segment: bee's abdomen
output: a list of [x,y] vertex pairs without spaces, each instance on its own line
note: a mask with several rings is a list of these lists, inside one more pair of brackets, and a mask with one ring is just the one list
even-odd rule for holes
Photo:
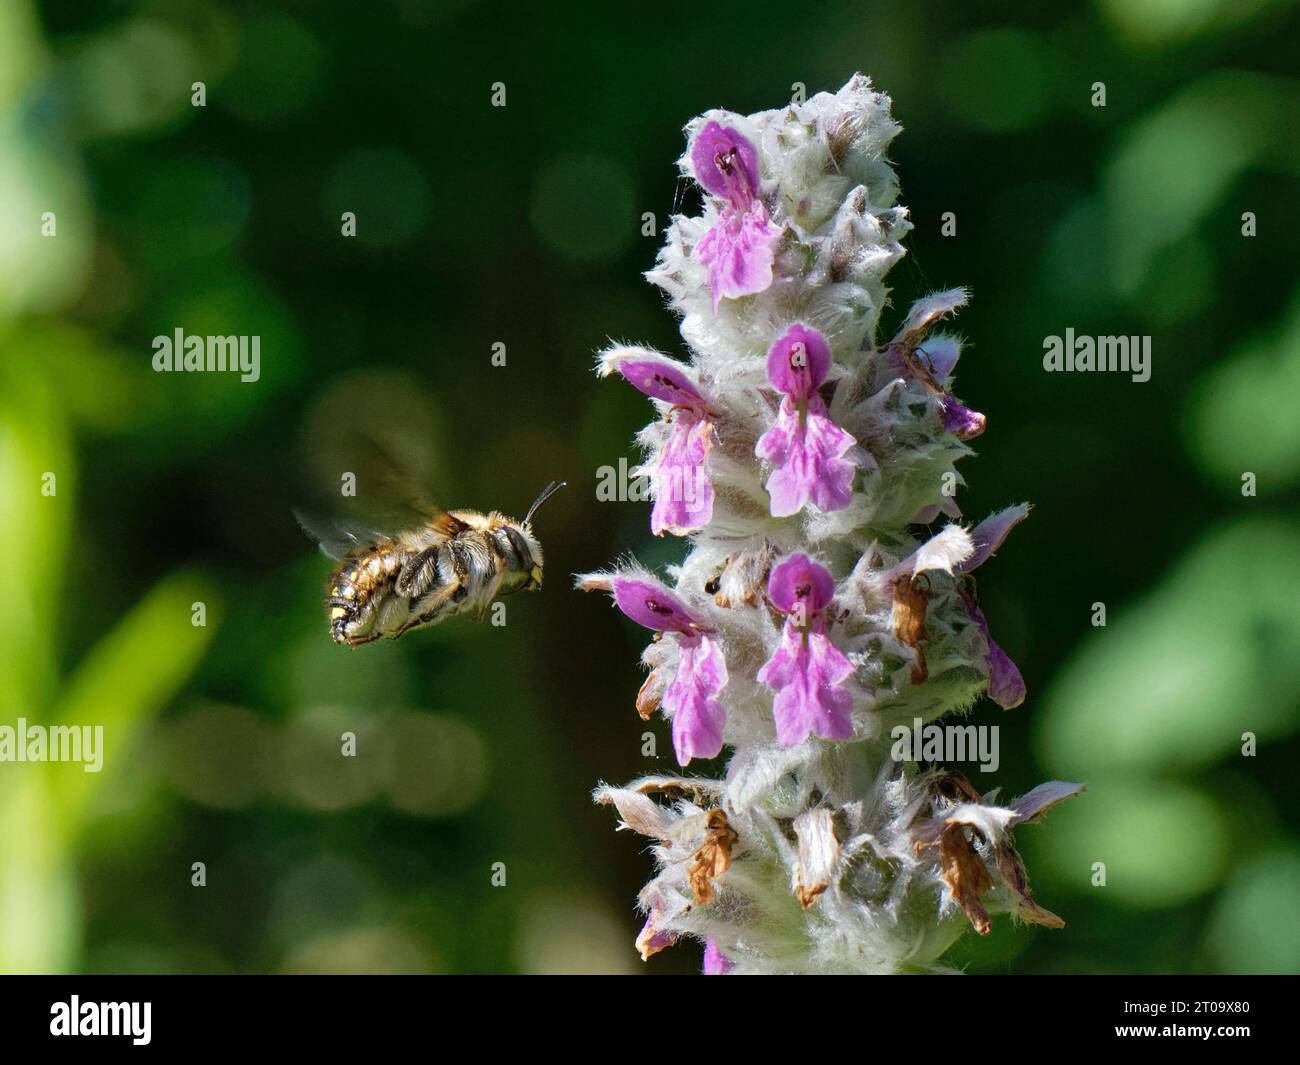
[[390,545],[379,545],[350,557],[343,562],[330,579],[326,602],[329,612],[331,637],[338,643],[354,643],[368,635],[384,602],[392,592],[394,580],[402,561],[402,554]]

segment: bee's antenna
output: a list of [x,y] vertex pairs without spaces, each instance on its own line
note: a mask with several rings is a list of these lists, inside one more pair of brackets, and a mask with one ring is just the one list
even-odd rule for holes
[[565,487],[567,482],[559,482],[553,481],[545,487],[529,508],[523,520],[523,524],[527,525],[538,508],[556,492],[561,488]]

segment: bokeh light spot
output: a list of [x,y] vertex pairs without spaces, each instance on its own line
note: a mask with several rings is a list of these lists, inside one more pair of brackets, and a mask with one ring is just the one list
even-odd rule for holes
[[313,34],[302,24],[283,13],[272,10],[250,12],[242,27],[236,62],[215,98],[242,119],[258,124],[269,124],[300,113],[316,98],[326,65],[326,52]]
[[1208,947],[1224,971],[1235,973],[1295,974],[1300,971],[1300,920],[1296,917],[1300,902],[1300,851],[1290,848],[1270,852],[1254,858],[1236,872],[1217,903],[1207,937]]
[[[1185,903],[1215,886],[1223,875],[1227,854],[1228,827],[1218,806],[1203,793],[1172,782],[1124,780],[1115,776],[1091,779],[1086,793],[1051,813],[1042,834],[1034,837],[1035,855],[1043,854],[1057,879],[1097,893],[1100,901],[1138,908],[1170,907]],[[1105,863],[1106,886],[1089,887],[1093,863]]]
[[275,731],[250,711],[235,707],[213,706],[195,709],[169,726],[161,739],[161,769],[173,789],[186,797],[209,806],[234,809],[245,806],[259,798],[265,783],[266,772],[274,760]]
[[[377,790],[375,775],[368,761],[368,752],[374,752],[373,734],[363,714],[330,707],[316,707],[302,714],[291,724],[282,742],[281,769],[277,780],[288,798],[309,807],[326,811],[356,806],[373,798]],[[357,738],[357,756],[351,757],[342,754],[344,732],[353,732]]]
[[482,795],[486,777],[486,751],[480,734],[469,725],[455,718],[425,713],[406,713],[395,718],[384,731],[388,753],[388,768],[385,784],[392,805],[403,812],[421,816],[446,816],[458,813],[470,806]]
[[532,197],[531,216],[535,231],[546,246],[564,258],[585,264],[606,262],[618,256],[633,239],[639,218],[634,209],[634,193],[631,181],[622,165],[604,155],[588,154],[562,156],[548,163],[537,178]]
[[432,199],[426,180],[414,162],[401,152],[388,148],[359,149],[345,156],[334,169],[325,186],[324,205],[330,224],[340,228],[343,212],[352,212],[356,217],[356,241],[367,246],[386,247],[400,245],[415,236],[428,222]]
[[541,893],[529,900],[522,919],[518,949],[520,966],[525,973],[545,975],[586,974],[624,975],[636,972],[638,963],[634,940],[640,925],[633,916],[622,922],[588,895],[573,897],[552,893]]

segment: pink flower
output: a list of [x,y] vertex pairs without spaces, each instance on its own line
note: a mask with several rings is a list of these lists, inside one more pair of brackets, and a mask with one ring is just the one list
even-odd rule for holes
[[706,470],[707,457],[712,443],[712,424],[709,408],[697,388],[681,370],[668,359],[648,357],[622,359],[616,363],[617,370],[629,383],[648,396],[671,405],[665,416],[670,425],[668,437],[649,469],[655,501],[651,516],[651,530],[657,536],[669,532],[682,536],[707,526],[712,516],[714,492]]
[[824,337],[816,330],[796,322],[772,345],[768,357],[768,376],[773,387],[784,394],[775,424],[758,440],[755,454],[777,466],[766,486],[771,498],[771,514],[779,518],[796,514],[809,502],[824,512],[847,508],[852,498],[853,463],[842,457],[857,443],[852,436],[835,425],[818,390],[827,377],[831,361],[830,349]]
[[686,766],[692,758],[711,758],[720,753],[723,744],[722,733],[726,718],[725,710],[717,697],[729,682],[725,659],[715,638],[703,630],[697,620],[673,594],[653,579],[630,576],[614,576],[611,581],[615,603],[626,616],[661,635],[675,634],[679,649],[677,669],[663,696],[662,706],[671,715],[674,748],[680,765]]
[[736,130],[710,120],[696,136],[689,152],[696,179],[707,192],[725,199],[718,221],[696,246],[695,255],[707,270],[715,314],[722,297],[733,298],[762,292],[771,284],[776,242],[783,230],[769,221],[765,205],[759,196],[759,171],[757,153],[753,145]]
[[932,295],[916,302],[909,312],[908,318],[888,347],[890,361],[895,371],[918,382],[937,400],[943,429],[964,441],[972,439],[982,434],[986,426],[985,416],[961,403],[947,388],[945,383],[953,372],[960,354],[960,343],[952,337],[940,336],[926,339],[929,332],[937,323],[966,303],[969,294],[963,289],[954,289]]
[[827,739],[849,739],[852,734],[851,717],[852,695],[840,686],[853,672],[852,664],[827,638],[825,612],[834,594],[834,579],[826,569],[802,554],[794,554],[775,566],[769,578],[768,593],[772,604],[787,616],[778,649],[758,673],[758,680],[776,691],[774,710],[778,741],[783,746],[795,746],[812,733]]

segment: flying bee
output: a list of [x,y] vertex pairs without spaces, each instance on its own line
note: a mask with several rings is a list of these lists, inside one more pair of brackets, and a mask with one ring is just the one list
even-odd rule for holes
[[302,528],[318,541],[326,554],[342,561],[330,577],[326,599],[332,640],[355,647],[385,636],[393,640],[418,625],[435,624],[453,615],[473,612],[480,621],[491,603],[499,596],[523,589],[534,590],[541,588],[543,559],[541,546],[531,529],[534,512],[565,482],[553,482],[541,492],[521,522],[496,511],[486,514],[471,510],[429,510],[420,526],[392,535],[372,533],[365,537],[337,528],[325,530],[298,514]]

